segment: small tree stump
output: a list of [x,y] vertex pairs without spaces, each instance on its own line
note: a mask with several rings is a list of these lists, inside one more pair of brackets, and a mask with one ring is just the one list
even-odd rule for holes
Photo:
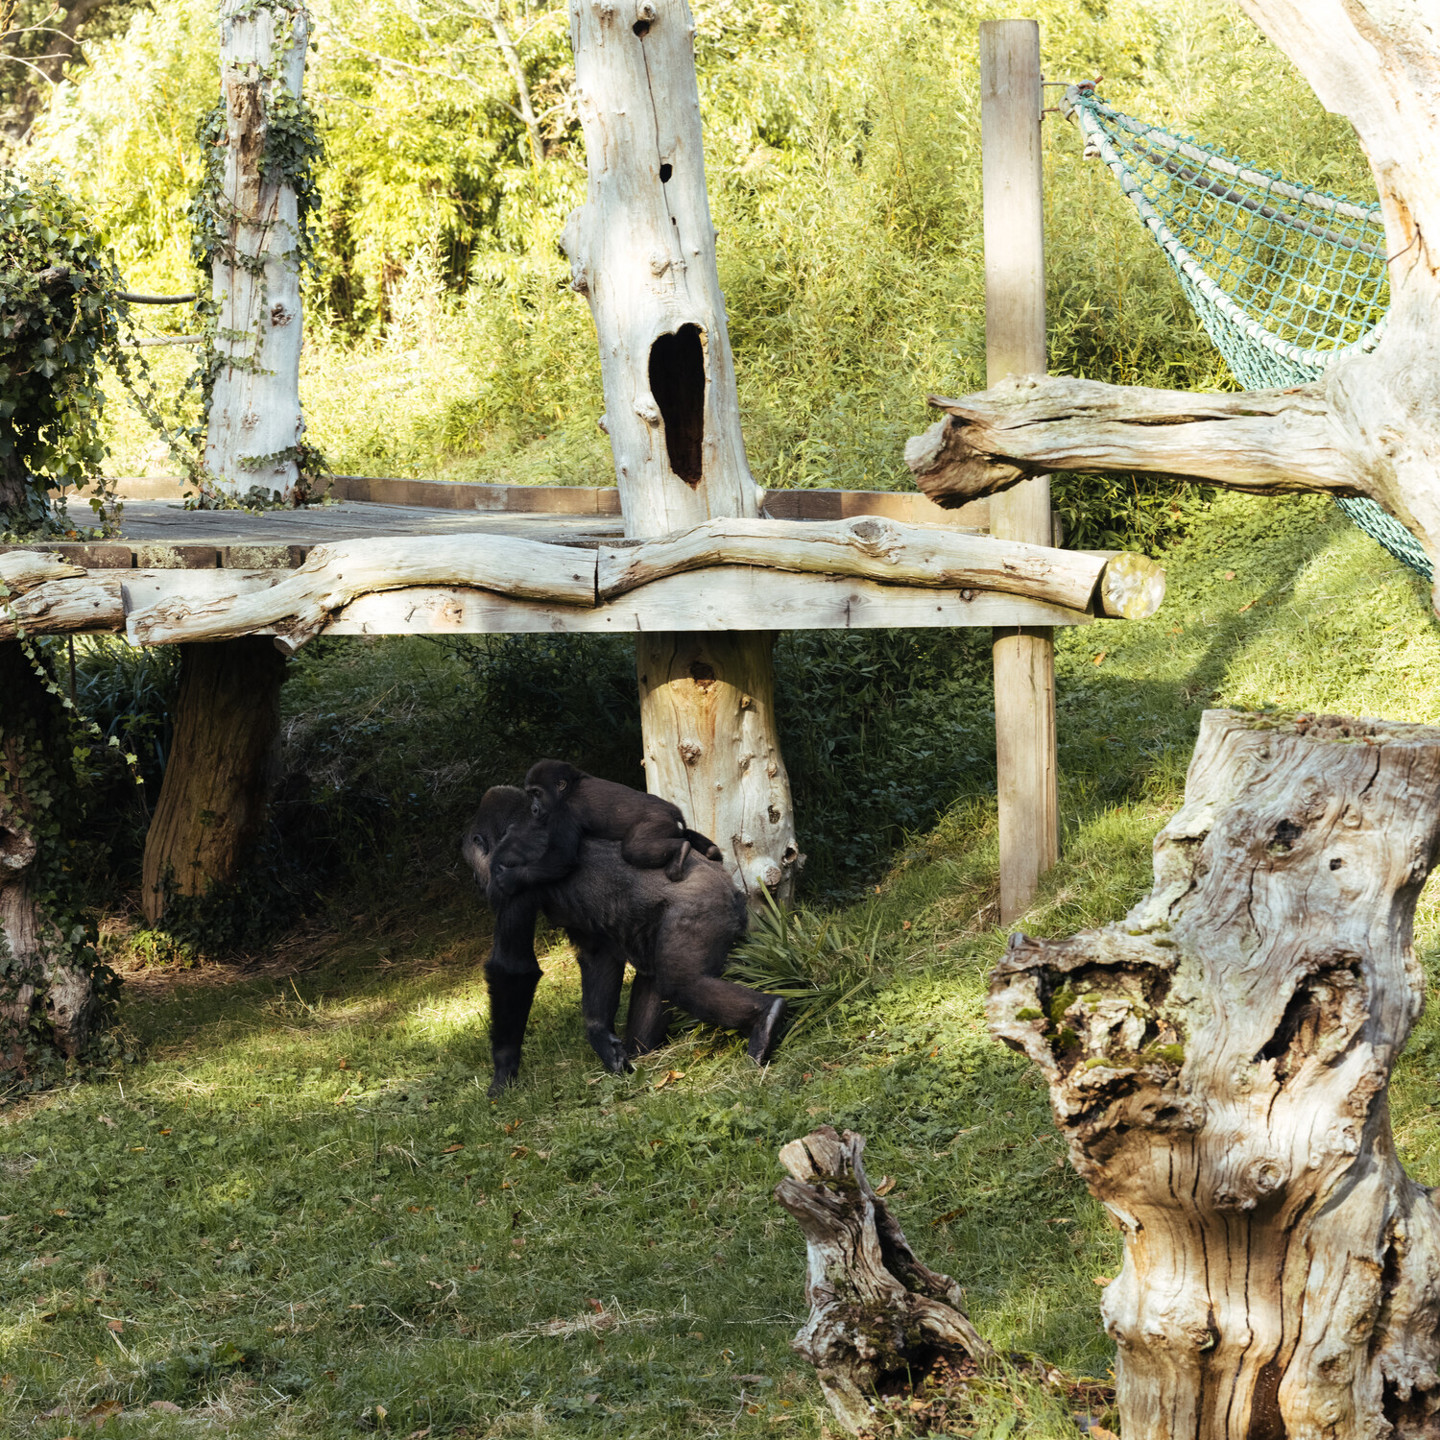
[[826,1126],[781,1148],[779,1159],[790,1175],[775,1188],[775,1198],[799,1223],[807,1243],[806,1298],[812,1312],[791,1346],[816,1368],[822,1389],[838,1422],[856,1435],[877,1417],[876,1398],[917,1388],[940,1361],[986,1361],[994,1354],[966,1317],[961,1289],[951,1278],[929,1269],[916,1258],[897,1222],[869,1183],[862,1164],[863,1136]]
[[1124,1231],[1124,1266],[1101,1303],[1105,1326],[1118,1344],[1117,1397],[1124,1435],[1159,1440],[1375,1440],[1440,1436],[1440,1210],[1396,1159],[1386,1100],[1389,1072],[1423,1006],[1424,979],[1411,949],[1413,910],[1440,843],[1440,729],[1331,717],[1282,719],[1214,710],[1205,714],[1187,780],[1185,804],[1155,840],[1155,889],[1120,923],[1058,942],[1016,936],[991,981],[990,1028],[1041,1066],[1075,1166]]
[[153,925],[163,917],[170,895],[203,896],[215,886],[235,882],[263,827],[275,775],[280,722],[279,695],[287,664],[269,637],[247,637],[217,642],[182,645],[180,682],[175,708],[173,741],[157,805],[147,835],[144,859],[142,905],[147,920]]

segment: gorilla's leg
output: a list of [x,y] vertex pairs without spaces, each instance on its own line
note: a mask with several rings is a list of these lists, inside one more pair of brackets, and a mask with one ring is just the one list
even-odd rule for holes
[[624,954],[614,942],[596,932],[572,929],[568,933],[576,947],[582,986],[581,1006],[588,1039],[605,1069],[616,1075],[632,1070],[624,1047],[614,1029],[625,964]]
[[497,1097],[515,1078],[519,1069],[523,1040],[536,987],[542,974],[532,947],[537,906],[523,900],[504,904],[497,910],[492,950],[484,968],[489,994],[493,1076],[489,1096]]
[[661,1045],[666,1038],[672,1017],[671,1009],[656,989],[654,977],[637,971],[632,980],[625,1038],[625,1049],[630,1056],[646,1054]]
[[746,1033],[750,1038],[748,1053],[757,1064],[767,1064],[775,1045],[786,1008],[784,999],[710,975],[672,972],[657,978],[657,987],[662,997],[704,1022]]
[[662,997],[703,1021],[743,1032],[749,1037],[748,1054],[758,1064],[767,1064],[776,1043],[786,1008],[784,999],[720,978],[732,947],[743,937],[746,927],[744,903],[737,895],[726,894],[731,903],[728,912],[717,912],[710,902],[691,904],[678,900],[671,905],[655,947],[654,967],[657,987]]
[[621,855],[625,863],[641,869],[665,869],[668,878],[674,881],[682,877],[685,857],[690,853],[691,844],[684,836],[680,823],[666,814],[643,819],[627,833],[621,843]]
[[692,848],[707,859],[714,861],[721,861],[723,857],[719,848],[712,840],[695,830],[687,828],[682,833],[684,839],[688,841]]

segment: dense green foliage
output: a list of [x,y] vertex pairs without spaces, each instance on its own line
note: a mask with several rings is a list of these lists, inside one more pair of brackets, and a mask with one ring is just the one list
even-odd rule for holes
[[[485,1098],[484,911],[453,850],[434,866],[410,849],[369,893],[264,956],[268,968],[244,977],[208,969],[164,983],[132,971],[123,1019],[147,1057],[113,1079],[0,1109],[0,1162],[6,1182],[0,1273],[0,1428],[57,1440],[97,1406],[124,1406],[113,1433],[162,1440],[207,1422],[229,1435],[344,1440],[360,1435],[627,1437],[822,1435],[816,1383],[786,1347],[801,1318],[802,1241],[771,1199],[777,1146],[825,1120],[866,1132],[871,1173],[895,1178],[892,1204],[922,1259],[960,1278],[980,1329],[993,1340],[1103,1379],[1111,1354],[1098,1322],[1098,1283],[1116,1274],[1118,1237],[1065,1162],[1038,1078],[983,1030],[984,979],[1006,942],[995,922],[994,802],[965,800],[907,846],[865,901],[829,918],[842,959],[809,919],[793,944],[821,958],[824,979],[869,982],[782,1049],[762,1077],[730,1037],[691,1030],[624,1080],[602,1075],[583,1038],[575,967],[562,945],[549,944],[520,1089],[494,1105]],[[1168,555],[1168,606],[1150,621],[1073,629],[1059,638],[1065,853],[1023,929],[1056,936],[1118,917],[1149,884],[1151,838],[1176,804],[1201,707],[1263,703],[1434,720],[1440,643],[1419,585],[1323,501],[1221,500]],[[453,725],[447,652],[409,640],[409,669],[387,643],[335,646],[286,695],[292,744],[336,733],[326,707],[343,693],[354,725],[389,723],[392,743]],[[1435,1179],[1440,1135],[1434,1104],[1440,1020],[1433,1006],[1399,1066],[1389,1095],[1402,1158],[1423,1184]],[[1063,1395],[1018,1379],[983,1390],[957,1435],[1074,1440]],[[438,744],[412,771],[418,809],[485,777],[441,768]],[[1427,891],[1417,918],[1417,948],[1431,983],[1440,972],[1440,907]],[[587,706],[613,703],[598,680]],[[113,931],[109,954],[135,962]]]
[[105,514],[105,493],[97,478],[106,450],[102,421],[105,403],[100,374],[101,363],[126,364],[116,344],[127,309],[116,295],[120,280],[112,255],[100,244],[76,203],[55,184],[0,169],[0,534],[24,536],[65,527],[63,511],[57,519],[47,493],[52,486],[92,487],[91,504],[98,517]]
[[[321,281],[311,289],[303,387],[310,435],[340,473],[394,473],[570,484],[605,484],[611,476],[592,326],[557,245],[562,220],[583,195],[584,177],[562,6],[552,0],[503,7],[541,131],[538,150],[516,112],[519,95],[484,9],[463,0],[317,0],[307,93],[326,141],[315,239]],[[696,1],[696,41],[711,194],[752,466],[765,486],[905,487],[902,441],[928,422],[924,393],[963,393],[984,381],[975,26],[1003,8],[983,0]],[[1048,75],[1105,77],[1110,99],[1332,188],[1364,192],[1370,182],[1348,126],[1323,111],[1290,67],[1222,0],[1036,1]],[[183,0],[137,14],[126,34],[93,49],[94,64],[60,89],[37,129],[31,154],[65,171],[102,217],[132,284],[163,290],[189,288],[188,241],[177,219],[200,176],[192,126],[213,100],[215,44],[211,0]],[[1149,239],[1101,166],[1081,161],[1072,129],[1053,116],[1046,123],[1052,367],[1120,382],[1225,386],[1230,383]],[[1057,483],[1057,508],[1076,543],[1156,542],[1176,526],[1170,486],[1124,477]],[[136,466],[149,439],[141,426],[122,429],[116,451]],[[176,389],[188,358],[167,351],[156,360]]]

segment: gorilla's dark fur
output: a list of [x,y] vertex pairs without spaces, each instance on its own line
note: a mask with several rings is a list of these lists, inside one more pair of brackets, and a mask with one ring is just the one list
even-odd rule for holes
[[[710,839],[687,827],[679,807],[663,799],[615,782],[594,777],[563,761],[547,759],[536,762],[526,775],[525,787],[538,816],[548,819],[552,843],[546,865],[558,867],[557,874],[567,873],[577,858],[582,837],[619,841],[625,862],[643,869],[664,869],[669,879],[677,882],[684,873],[685,859],[692,849],[709,859],[720,860],[720,851]],[[528,872],[511,878],[516,887],[548,882],[554,875]]]
[[[785,1001],[720,978],[731,948],[746,934],[746,903],[720,865],[691,855],[675,883],[655,870],[630,866],[616,841],[582,838],[573,870],[542,883],[508,884],[514,874],[553,873],[550,828],[523,791],[509,786],[488,790],[462,841],[462,850],[495,911],[494,941],[485,969],[491,999],[492,1095],[500,1092],[518,1073],[523,1037],[540,971],[534,952],[534,924],[540,911],[566,930],[578,953],[586,1034],[604,1066],[615,1074],[629,1069],[628,1056],[646,1052],[664,1041],[671,1003],[704,1021],[749,1034],[751,1058],[767,1063],[784,1016]],[[616,1037],[614,1026],[626,960],[635,967],[625,1042]]]

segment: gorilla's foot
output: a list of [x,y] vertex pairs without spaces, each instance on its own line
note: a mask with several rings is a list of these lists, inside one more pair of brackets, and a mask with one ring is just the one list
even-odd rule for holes
[[685,862],[692,849],[691,843],[687,840],[682,842],[680,848],[675,857],[666,868],[666,874],[668,879],[673,882],[677,882],[683,879]]
[[499,1098],[517,1079],[518,1067],[506,1069],[496,1068],[490,1085],[487,1092],[489,1098],[494,1099]]
[[624,1045],[618,1036],[609,1030],[597,1027],[588,1029],[587,1033],[592,1047],[606,1070],[615,1075],[628,1073],[633,1070]]
[[751,1030],[748,1047],[748,1055],[758,1065],[763,1066],[768,1063],[779,1038],[779,1033],[787,1008],[785,999],[777,997]]

